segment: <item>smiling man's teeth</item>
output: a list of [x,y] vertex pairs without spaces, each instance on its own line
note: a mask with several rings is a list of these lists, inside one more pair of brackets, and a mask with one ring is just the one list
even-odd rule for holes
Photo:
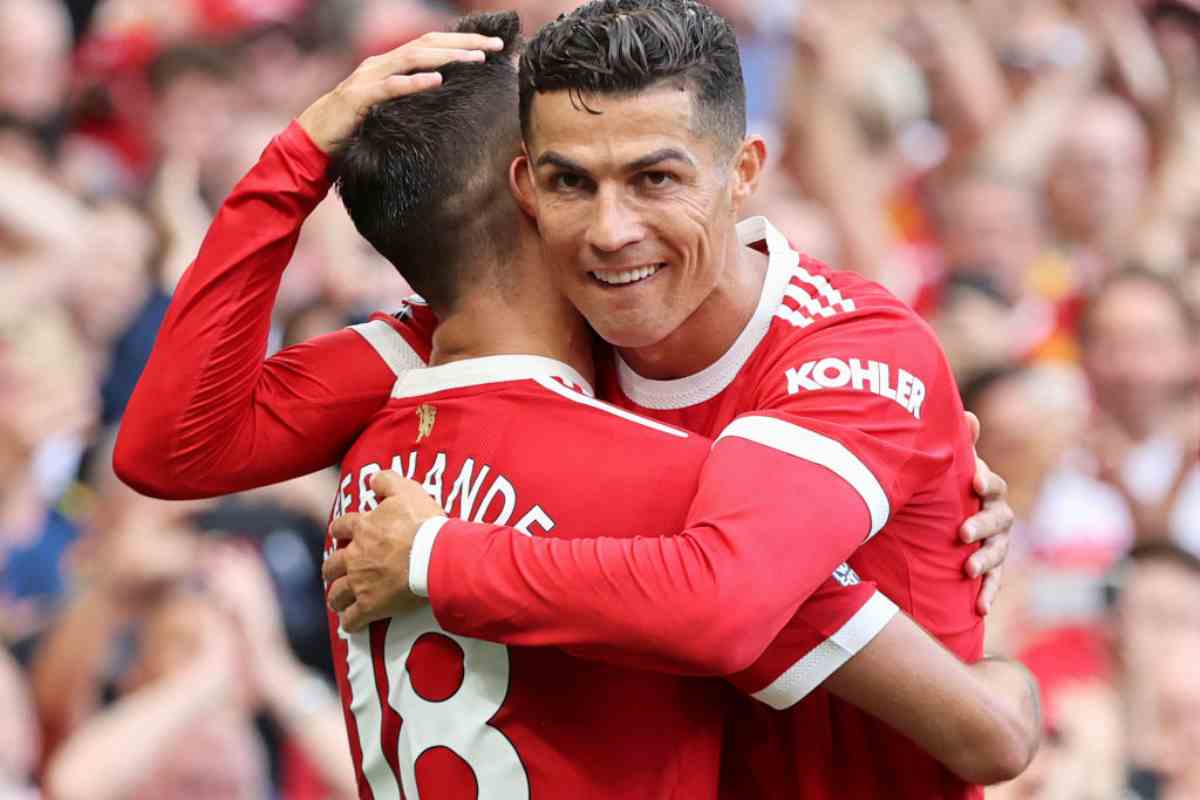
[[609,285],[619,285],[632,283],[650,277],[662,268],[662,263],[618,272],[591,272],[590,274],[598,280]]

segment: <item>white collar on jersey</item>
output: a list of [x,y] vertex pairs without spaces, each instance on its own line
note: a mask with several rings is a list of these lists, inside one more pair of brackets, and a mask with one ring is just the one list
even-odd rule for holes
[[755,312],[730,348],[715,362],[699,372],[679,379],[662,381],[647,379],[637,374],[618,353],[616,357],[619,383],[626,396],[641,407],[661,410],[683,408],[705,402],[720,394],[733,380],[767,333],[777,310],[783,301],[784,292],[794,270],[799,265],[799,254],[791,248],[786,238],[763,216],[746,218],[737,225],[738,240],[746,247],[765,240],[769,257],[767,273]]
[[448,390],[499,382],[546,378],[555,378],[590,397],[594,397],[594,391],[589,382],[570,366],[555,359],[533,355],[497,355],[460,360],[442,365],[404,371],[394,384],[391,396],[395,398],[415,397]]

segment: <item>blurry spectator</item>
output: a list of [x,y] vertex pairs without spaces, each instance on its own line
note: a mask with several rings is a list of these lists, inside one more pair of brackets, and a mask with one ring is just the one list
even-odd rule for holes
[[[998,321],[1005,335],[993,336],[997,329],[983,320],[975,322],[966,317],[967,325],[1003,343],[1003,361],[1033,358],[1071,359],[1075,354],[1073,345],[1074,297],[1076,291],[1071,264],[1054,253],[1050,246],[1043,211],[1034,186],[1022,179],[977,170],[952,176],[939,188],[937,225],[943,260],[949,283],[938,302],[935,320],[962,313],[957,304],[973,299],[954,297],[954,289],[990,286],[1007,308],[1006,318]],[[965,357],[952,361],[960,378],[996,363],[973,364]]]
[[1200,776],[1195,757],[1200,739],[1200,684],[1195,681],[1196,658],[1200,658],[1200,559],[1168,543],[1137,546],[1115,576],[1113,597],[1112,629],[1118,688],[1122,694],[1131,764],[1131,780],[1142,798],[1195,798]]
[[1097,474],[1121,493],[1131,509],[1137,540],[1146,541],[1169,537],[1200,553],[1200,465],[1196,464],[1200,441],[1200,396],[1197,392],[1200,364],[1195,357],[1197,338],[1196,323],[1175,284],[1151,272],[1131,271],[1113,276],[1092,299],[1082,322],[1083,363],[1094,388],[1095,416],[1090,445],[1097,462]]
[[1142,219],[1149,177],[1149,144],[1148,133],[1136,110],[1120,98],[1110,95],[1096,95],[1081,106],[1073,123],[1067,128],[1051,166],[1048,198],[1052,217],[1060,243],[1084,270],[1089,282],[1094,283],[1128,254],[1132,237]]
[[10,114],[24,121],[41,125],[53,124],[64,102],[69,76],[69,50],[71,43],[70,20],[61,4],[52,0],[0,0],[0,113]]
[[169,158],[184,158],[199,161],[209,154],[232,128],[236,91],[228,53],[212,47],[181,46],[163,53],[151,66],[149,76],[155,98],[154,131],[158,150]]
[[[989,618],[989,644],[1025,656],[1043,681],[1049,741],[1029,774],[996,796],[1064,800],[1119,797],[1132,759],[1131,787],[1144,797],[1197,798],[1195,644],[1186,619],[1199,604],[1195,566],[1169,543],[1200,553],[1200,380],[1195,321],[1200,313],[1200,4],[1192,0],[711,0],[739,26],[753,132],[767,135],[772,171],[748,213],[767,215],[805,253],[874,276],[929,315],[982,429],[979,451],[1010,483],[1010,501],[1019,516],[1005,588]],[[327,670],[328,638],[317,566],[332,484],[325,473],[198,509],[139,499],[114,481],[95,413],[100,391],[103,427],[117,422],[146,359],[175,285],[194,257],[217,204],[293,114],[367,56],[476,9],[518,8],[528,34],[579,0],[0,0],[0,487],[0,636],[27,662],[55,780],[68,796],[156,794],[200,774],[194,793],[264,796],[270,776],[317,774],[349,796],[344,728],[328,690],[300,665]],[[332,199],[312,214],[282,284],[273,346],[297,343],[393,307],[405,292]],[[0,712],[0,798],[26,793],[37,743],[25,714]],[[1098,592],[1106,569],[1133,547],[1114,614],[1110,662]],[[0,710],[18,709],[23,688],[0,655]],[[212,746],[184,749],[169,728],[202,719]],[[212,537],[252,540],[260,557],[214,545]],[[143,712],[148,715],[120,752],[107,748]],[[323,788],[309,794],[275,782],[286,799],[327,796]],[[74,53],[66,7],[79,26]],[[158,756],[129,760],[131,746]],[[1121,272],[1131,262],[1154,272]]]
[[[330,686],[296,662],[283,639],[280,614],[268,577],[256,556],[242,547],[204,544],[200,572],[192,571],[200,591],[173,582],[162,599],[148,608],[131,668],[122,680],[121,699],[80,720],[50,759],[47,769],[48,790],[57,798],[142,798],[172,796],[192,798],[270,798],[267,750],[254,725],[254,711],[261,708],[342,798],[354,796],[355,786],[340,707]],[[58,665],[48,652],[39,667],[43,670],[63,669],[62,659],[71,658],[64,636]],[[77,690],[96,692],[86,679],[72,681]],[[81,625],[76,634],[98,639]]]
[[1026,341],[1027,331],[1020,328],[1012,301],[984,273],[964,272],[951,277],[938,291],[937,312],[931,321],[961,388],[977,377],[1010,366]]
[[37,800],[39,793],[31,782],[40,748],[37,716],[20,668],[4,648],[0,648],[0,710],[0,771],[0,798],[7,800]]
[[65,589],[64,555],[77,536],[75,523],[55,507],[78,462],[96,410],[94,379],[69,321],[52,307],[27,317],[16,316],[0,322],[0,553],[0,640],[22,639],[37,633],[57,604]]
[[1087,401],[1086,387],[1078,371],[1069,367],[1008,367],[985,373],[963,386],[964,403],[981,418],[981,432],[978,449],[982,457],[1009,481],[1010,500],[1018,519],[1014,542],[1020,551],[1045,558],[1094,560],[1104,568],[1129,546],[1125,525],[1120,525],[1122,507],[1120,498],[1102,483],[1078,474],[1070,467],[1072,454],[1085,430],[1079,410]]
[[157,234],[142,214],[126,203],[110,200],[99,205],[90,216],[90,227],[80,234],[88,238],[90,250],[102,259],[96,268],[73,275],[69,285],[67,301],[88,349],[91,362],[101,376],[107,369],[110,352],[118,337],[125,331],[144,302],[149,289],[149,266],[158,246]]

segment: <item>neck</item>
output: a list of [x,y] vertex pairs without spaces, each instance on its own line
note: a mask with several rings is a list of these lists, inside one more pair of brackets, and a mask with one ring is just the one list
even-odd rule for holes
[[[591,383],[595,383],[591,334],[582,318],[549,283],[540,269],[523,269],[515,266],[512,270],[516,279],[511,286],[484,281],[460,298],[454,310],[442,316],[434,334],[430,366],[437,366],[467,359],[498,355],[534,355],[555,359],[570,366]],[[526,250],[517,255],[514,262],[536,265]]]
[[726,266],[715,289],[686,321],[663,340],[645,348],[623,348],[620,352],[627,364],[641,376],[655,380],[671,380],[695,374],[714,363],[729,350],[753,316],[759,302],[767,272],[768,257],[740,244],[735,234],[723,254]]

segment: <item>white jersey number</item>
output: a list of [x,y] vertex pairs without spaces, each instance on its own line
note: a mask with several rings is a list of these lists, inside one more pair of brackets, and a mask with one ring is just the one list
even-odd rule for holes
[[[510,665],[506,646],[445,633],[435,620],[429,607],[391,620],[383,653],[388,680],[388,702],[403,719],[399,740],[399,763],[404,794],[409,800],[420,800],[414,769],[420,755],[432,748],[445,747],[471,766],[478,788],[478,800],[524,800],[530,793],[526,771],[512,743],[488,722],[500,709],[508,692]],[[383,752],[381,738],[382,717],[375,682],[369,633],[347,634],[339,628],[339,636],[348,642],[347,668],[352,692],[352,708],[358,729],[363,761],[362,768],[376,800],[399,800],[399,789]],[[428,632],[451,638],[463,650],[463,680],[455,692],[437,703],[421,697],[414,689],[406,665],[415,642]]]

